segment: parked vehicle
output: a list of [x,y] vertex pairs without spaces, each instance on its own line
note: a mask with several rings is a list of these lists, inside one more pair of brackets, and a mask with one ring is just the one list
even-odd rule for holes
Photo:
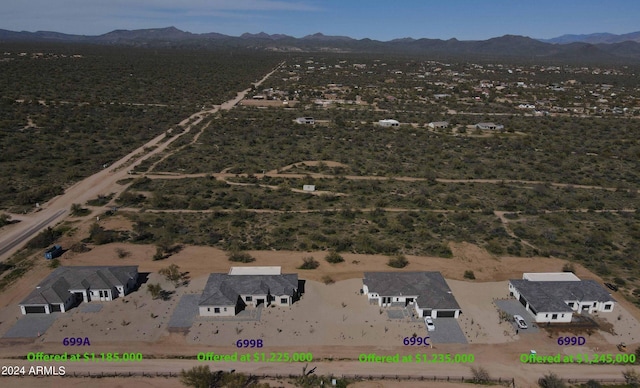
[[433,321],[431,317],[425,317],[424,320],[428,331],[433,331],[435,330],[435,326]]
[[518,315],[515,315],[513,316],[514,320],[520,329],[527,329],[528,326],[527,325],[522,316]]
[[62,255],[63,251],[62,247],[59,245],[54,245],[54,246],[46,250],[44,255],[45,259],[51,260],[56,258],[61,255]]

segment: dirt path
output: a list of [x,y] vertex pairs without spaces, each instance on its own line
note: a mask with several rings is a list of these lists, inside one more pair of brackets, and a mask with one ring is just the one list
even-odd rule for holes
[[[0,255],[0,261],[4,260],[21,248],[30,237],[46,227],[56,224],[65,219],[72,204],[77,203],[83,204],[99,195],[114,193],[118,194],[126,189],[126,185],[118,185],[118,181],[129,177],[128,170],[147,159],[166,150],[168,146],[182,136],[190,132],[193,127],[201,123],[205,118],[215,114],[220,110],[229,110],[242,100],[251,89],[249,88],[237,93],[236,97],[220,105],[197,112],[184,119],[179,125],[184,127],[184,131],[167,139],[168,134],[161,134],[96,174],[90,176],[66,189],[65,193],[52,199],[41,206],[41,211],[15,225],[16,227],[6,230],[0,230],[0,246],[4,247]],[[254,85],[258,86],[282,66],[284,61]]]

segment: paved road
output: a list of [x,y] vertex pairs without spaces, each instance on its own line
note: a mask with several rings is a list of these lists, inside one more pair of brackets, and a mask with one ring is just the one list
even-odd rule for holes
[[0,244],[0,257],[20,244],[30,237],[34,234],[38,232],[46,226],[58,221],[68,211],[65,209],[61,209],[34,225],[30,226],[25,230],[18,230],[17,233],[4,240]]

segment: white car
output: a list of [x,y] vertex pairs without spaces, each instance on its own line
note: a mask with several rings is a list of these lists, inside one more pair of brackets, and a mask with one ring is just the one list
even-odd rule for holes
[[433,321],[431,317],[425,317],[424,320],[428,331],[433,331],[435,330],[435,326]]
[[514,320],[520,329],[527,329],[527,325],[522,316],[518,315],[515,315],[513,316]]

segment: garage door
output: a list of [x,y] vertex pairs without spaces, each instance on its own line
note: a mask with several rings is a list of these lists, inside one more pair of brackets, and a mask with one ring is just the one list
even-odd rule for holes
[[437,311],[437,317],[451,317],[449,318],[455,317],[455,310],[451,311]]
[[25,312],[28,314],[35,313],[44,314],[45,312],[45,306],[26,306],[25,308]]

